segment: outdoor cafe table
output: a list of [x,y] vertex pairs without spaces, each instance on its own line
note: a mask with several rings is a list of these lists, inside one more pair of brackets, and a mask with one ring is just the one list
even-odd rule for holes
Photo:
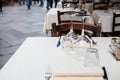
[[[88,12],[92,13],[93,9],[93,3],[85,3],[85,8]],[[62,8],[62,2],[60,0],[57,5],[57,8]]]
[[[51,60],[53,63],[56,62],[56,65],[60,65],[60,63],[59,62],[63,61],[65,59],[61,59],[57,62],[53,59],[50,57],[54,57],[56,56],[59,60],[59,55],[63,53],[60,53],[61,49],[61,47],[56,47],[56,44],[59,38],[57,37],[28,37],[20,47],[13,55],[9,60],[3,67],[0,71],[0,80],[44,80],[44,77],[45,65],[48,64],[49,60]],[[95,46],[94,47],[98,49],[98,50],[100,61],[101,66],[105,66],[107,72],[108,78],[110,80],[119,80],[120,78],[120,62],[115,60],[115,59],[109,52],[109,45],[111,41],[111,37],[95,37],[97,38],[93,38],[96,42],[97,40],[97,45]],[[69,68],[73,67],[75,65],[79,65],[74,63],[71,62],[71,64],[72,66],[67,67]],[[77,79],[80,80],[94,80],[92,79]],[[67,64],[62,65],[63,67],[68,65],[70,63],[65,63]],[[66,52],[62,57],[65,57]],[[95,80],[99,80],[101,79],[97,79]],[[79,67],[81,66],[77,66]]]
[[[78,11],[78,9],[74,10],[73,8],[63,8],[65,9],[61,8],[53,8],[49,10],[45,17],[45,19],[43,29],[44,34],[45,33],[49,32],[52,28],[51,24],[53,23],[57,23],[58,24],[57,11]],[[86,23],[93,24],[94,24],[93,18],[91,16],[86,19]],[[89,12],[86,14],[91,14]],[[66,18],[68,18],[67,16]],[[74,17],[73,18],[74,20]],[[78,17],[77,18],[78,20]],[[81,18],[80,19],[81,21]]]
[[[112,11],[108,10],[109,11],[101,10],[94,10],[92,14],[93,18],[96,24],[97,23],[101,23],[101,31],[104,32],[112,32],[113,19],[113,15]],[[119,25],[117,28],[116,26],[116,30],[120,30],[120,29]],[[120,18],[118,18],[116,22],[120,22]]]

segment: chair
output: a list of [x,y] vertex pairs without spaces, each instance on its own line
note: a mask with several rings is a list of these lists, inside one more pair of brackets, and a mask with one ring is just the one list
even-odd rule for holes
[[[71,24],[70,23],[68,24],[69,23],[64,24],[60,24],[56,25],[56,23],[53,23],[52,26],[52,36],[55,37],[67,34],[70,30]],[[101,26],[97,25],[99,26],[95,26],[90,24],[84,23],[84,27],[85,31],[88,31],[86,32],[91,31],[93,32],[93,35],[91,36],[95,36],[99,37],[101,33]],[[76,34],[81,34],[81,32],[83,24],[81,23],[73,23],[73,29]]]
[[91,3],[95,0],[86,0],[86,3]]
[[[118,17],[120,20],[120,14],[114,13],[113,14],[113,23],[112,32],[112,36],[120,36],[120,21],[118,22],[116,21]],[[116,30],[117,27],[119,27],[119,30]]]
[[115,2],[111,2],[111,6],[113,9],[118,8],[116,9],[120,9],[120,1],[113,1]]
[[103,10],[107,10],[109,6],[109,0],[102,0],[98,2],[93,2],[93,10],[98,10],[96,9]]
[[[77,11],[64,11],[64,12],[57,11],[57,17],[58,17],[58,24],[61,24],[61,23],[70,23],[71,22],[70,14],[78,14],[82,16],[87,15],[86,12],[85,13],[82,13]],[[77,17],[77,19],[72,20],[72,22],[82,22],[82,20],[80,20],[80,18]],[[67,15],[67,18],[66,18]],[[69,16],[68,15],[69,15]],[[68,17],[69,17],[69,18]],[[63,19],[64,18],[64,19]],[[68,19],[67,19],[68,18]]]

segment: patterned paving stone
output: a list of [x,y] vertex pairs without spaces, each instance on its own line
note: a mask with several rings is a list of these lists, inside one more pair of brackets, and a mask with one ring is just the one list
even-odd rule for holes
[[23,39],[20,39],[9,41],[7,43],[12,46],[21,45],[23,43],[26,38],[21,38]]
[[15,46],[12,46],[5,48],[0,49],[0,52],[1,56],[6,56],[12,54],[14,54],[16,50],[21,46],[19,45]]
[[11,46],[9,44],[1,39],[0,40],[0,49],[5,48]]
[[13,54],[9,54],[11,55],[1,56],[0,59],[0,69],[3,67]]
[[4,30],[4,32],[0,32],[0,38],[4,40],[5,41],[14,40],[18,39],[16,37],[8,33],[7,34]]
[[48,36],[49,38],[50,34],[48,35],[44,34],[42,30],[44,22],[44,19],[47,12],[46,7],[46,1],[44,7],[40,7],[39,4],[35,4],[34,6],[34,3],[31,7],[31,10],[28,10],[26,5],[22,5],[20,6],[17,4],[13,6],[9,6],[3,7],[3,13],[0,13],[0,67],[1,69],[3,65],[4,67],[4,65],[15,52],[17,50],[27,37],[44,37]]

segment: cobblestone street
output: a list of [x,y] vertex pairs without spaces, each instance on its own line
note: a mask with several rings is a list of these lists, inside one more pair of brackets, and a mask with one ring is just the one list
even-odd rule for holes
[[3,7],[3,13],[0,13],[0,68],[2,68],[2,67],[9,59],[19,47],[27,37],[37,37],[35,36],[42,37],[48,36],[50,35],[45,35],[42,30],[44,22],[44,18],[47,12],[45,4],[44,7],[40,7],[39,4],[34,4],[32,5],[30,10],[28,10],[26,5],[22,5],[20,6],[17,4],[13,5],[15,6],[9,6]]

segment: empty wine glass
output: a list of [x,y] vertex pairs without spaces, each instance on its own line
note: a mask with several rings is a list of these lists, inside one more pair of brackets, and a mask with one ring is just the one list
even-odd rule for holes
[[71,19],[71,23],[70,30],[67,34],[67,35],[63,37],[62,42],[63,45],[62,46],[64,49],[66,47],[73,48],[73,43],[78,37],[79,36],[75,34],[73,28],[73,26],[72,19],[74,15],[70,13],[69,16],[70,14]]
[[71,40],[76,40],[78,37],[78,35],[76,35],[73,29],[73,20],[72,20],[75,15],[76,14],[72,14],[70,15],[71,17],[71,25],[70,30],[67,35],[67,36],[71,38]]
[[83,21],[82,26],[83,27],[81,33],[81,34],[78,39],[74,44],[80,47],[91,47],[92,45],[92,41],[86,34],[85,36],[84,23],[86,17],[84,16],[82,16],[82,23]]
[[74,44],[72,43],[77,42],[75,41],[79,38],[77,34],[74,33],[72,19],[74,15],[75,17],[75,15],[70,13],[69,16],[70,14],[71,19],[71,23],[70,30],[67,34],[67,35],[63,37],[62,42],[63,45],[61,46],[64,48],[72,50],[74,46]]

